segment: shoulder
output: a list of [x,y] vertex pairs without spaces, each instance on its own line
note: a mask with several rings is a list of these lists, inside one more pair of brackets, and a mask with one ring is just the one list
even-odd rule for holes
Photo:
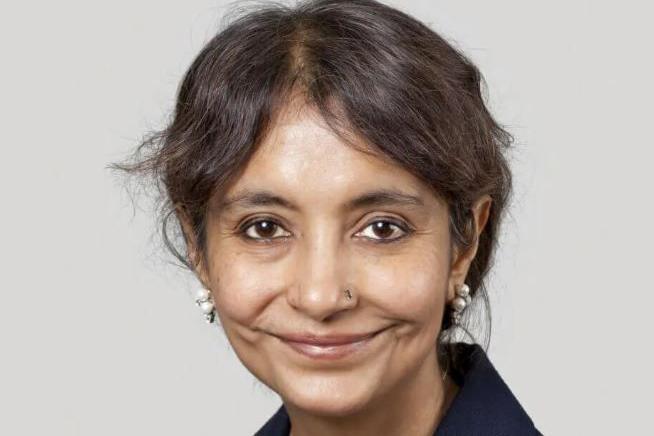
[[441,436],[459,434],[528,435],[540,435],[532,420],[505,382],[489,359],[482,347],[478,344],[456,343],[454,347],[456,366],[453,373],[453,377],[460,388],[436,431],[435,436]]
[[255,434],[255,436],[288,436],[290,432],[290,419],[283,404],[277,409],[277,410]]

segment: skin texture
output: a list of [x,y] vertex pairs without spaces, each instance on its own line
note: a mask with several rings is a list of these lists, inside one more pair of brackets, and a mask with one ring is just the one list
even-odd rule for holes
[[[477,245],[462,254],[453,248],[448,229],[448,205],[434,195],[428,186],[397,165],[348,147],[322,123],[320,117],[308,107],[295,106],[278,115],[274,127],[238,178],[229,186],[221,200],[232,199],[245,192],[264,190],[283,198],[297,207],[297,211],[277,204],[247,205],[237,202],[224,209],[218,200],[208,215],[206,256],[201,258],[186,225],[182,219],[198,277],[212,294],[220,322],[238,358],[259,380],[282,396],[292,422],[292,436],[314,435],[431,435],[458,388],[449,377],[443,382],[435,349],[446,302],[454,299],[454,290],[463,283]],[[367,333],[386,328],[359,354],[335,361],[315,361],[301,355],[279,340],[274,334],[310,332],[317,334]],[[352,198],[380,189],[394,190],[419,197],[424,204],[376,204],[348,210],[344,205]],[[491,201],[486,195],[473,205],[478,234],[483,230]],[[350,289],[354,298],[347,300],[343,290]]]

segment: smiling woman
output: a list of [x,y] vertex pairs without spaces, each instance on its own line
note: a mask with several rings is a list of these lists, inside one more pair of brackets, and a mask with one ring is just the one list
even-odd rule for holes
[[[292,8],[275,3],[245,11],[208,42],[193,62],[181,83],[173,121],[141,144],[131,159],[111,168],[154,177],[164,193],[163,231],[169,249],[204,285],[197,299],[209,321],[218,320],[240,361],[258,379],[280,395],[283,404],[258,435],[326,435],[539,434],[529,418],[487,358],[484,346],[457,340],[457,332],[465,332],[474,313],[468,307],[479,301],[488,310],[485,279],[492,260],[500,224],[511,190],[511,177],[505,154],[512,136],[495,122],[482,101],[480,72],[467,58],[421,22],[376,1],[302,1]],[[178,224],[184,241],[178,250],[169,226]]]

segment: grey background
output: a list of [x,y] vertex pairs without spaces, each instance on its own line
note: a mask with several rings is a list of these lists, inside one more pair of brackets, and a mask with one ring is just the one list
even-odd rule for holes
[[[103,166],[122,157],[148,128],[159,127],[172,107],[176,87],[188,64],[219,24],[226,3],[200,0],[87,2],[66,0],[55,2],[3,2],[0,6],[0,113],[2,124],[0,175],[2,251],[0,282],[0,435],[109,435],[252,434],[279,407],[279,398],[254,379],[238,361],[220,330],[206,324],[189,296],[196,283],[192,277],[165,263],[148,210],[133,211],[129,198]],[[517,183],[511,221],[507,221],[491,286],[494,322],[489,356],[543,433],[550,435],[609,434],[645,434],[650,417],[652,382],[651,297],[652,149],[652,9],[648,2],[548,1],[388,1],[419,18],[458,44],[479,65],[488,82],[490,109],[517,137],[513,166]]]

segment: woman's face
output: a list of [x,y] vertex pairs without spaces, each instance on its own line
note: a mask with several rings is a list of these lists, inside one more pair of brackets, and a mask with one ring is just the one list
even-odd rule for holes
[[[435,349],[446,299],[453,298],[454,288],[462,283],[469,263],[452,264],[447,207],[420,180],[399,167],[348,147],[323,125],[310,109],[284,113],[244,170],[210,212],[207,229],[206,266],[197,272],[212,293],[220,322],[238,358],[260,380],[279,394],[287,404],[312,413],[331,415],[351,413],[395,393],[410,380],[427,380],[439,375]],[[354,353],[331,359],[308,357],[280,339],[281,335],[299,334],[336,335],[380,332]],[[345,289],[351,290],[352,299],[346,298]]]

